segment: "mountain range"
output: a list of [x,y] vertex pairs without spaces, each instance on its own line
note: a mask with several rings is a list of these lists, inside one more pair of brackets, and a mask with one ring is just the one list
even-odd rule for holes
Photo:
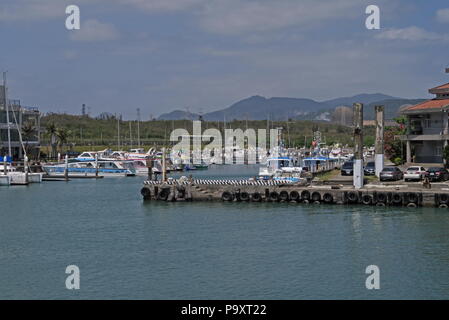
[[[365,104],[364,113],[364,118],[370,120],[374,119],[374,105],[385,105],[385,119],[391,119],[397,116],[400,108],[405,105],[418,104],[426,99],[407,99],[395,97],[379,93],[373,94],[361,94],[349,97],[343,97],[319,102],[311,99],[301,98],[275,97],[267,98],[260,96],[253,96],[239,101],[226,108],[201,115],[204,120],[211,121],[231,121],[235,119],[240,120],[265,120],[267,119],[280,121],[284,121],[288,119],[330,121],[332,114],[337,106],[351,106],[355,102],[359,102]],[[169,113],[162,114],[157,120],[180,120],[182,119],[195,120],[199,119],[200,114],[180,110],[176,110]]]

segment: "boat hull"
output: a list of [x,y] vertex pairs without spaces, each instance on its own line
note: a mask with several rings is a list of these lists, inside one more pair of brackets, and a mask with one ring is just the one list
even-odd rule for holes
[[10,184],[13,185],[26,185],[30,182],[28,182],[26,174],[22,172],[11,172],[7,174],[10,178]]
[[9,185],[11,184],[11,180],[9,176],[7,175],[1,175],[0,178],[0,185],[10,186]]
[[[136,174],[128,170],[122,169],[98,169],[98,176],[109,177],[114,177],[135,176]],[[97,175],[96,168],[68,168],[68,176],[92,177]],[[51,177],[65,177],[65,167],[48,167],[44,166],[43,168],[47,175]]]

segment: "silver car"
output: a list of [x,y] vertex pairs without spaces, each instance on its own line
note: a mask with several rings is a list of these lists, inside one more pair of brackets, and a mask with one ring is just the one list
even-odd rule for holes
[[403,176],[403,174],[401,170],[399,168],[395,167],[385,167],[380,173],[379,180],[380,178],[380,181],[392,180],[393,181],[398,180],[402,180]]
[[420,181],[424,179],[427,173],[425,168],[420,166],[412,166],[407,169],[404,174],[404,179],[407,183],[407,181],[415,180]]

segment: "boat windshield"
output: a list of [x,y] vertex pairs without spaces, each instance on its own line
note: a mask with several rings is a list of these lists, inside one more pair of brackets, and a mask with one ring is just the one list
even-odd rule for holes
[[268,163],[268,167],[275,168],[280,168],[289,167],[290,165],[290,161],[285,159],[277,159],[273,160],[269,160]]
[[111,169],[116,169],[118,168],[116,164],[113,162],[103,162],[99,163],[99,165],[100,168]]

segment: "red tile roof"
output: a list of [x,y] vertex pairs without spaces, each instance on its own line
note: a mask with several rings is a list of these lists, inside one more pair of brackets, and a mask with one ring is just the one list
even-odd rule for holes
[[449,89],[449,83],[445,84],[440,86],[438,86],[434,88],[430,89],[431,90],[438,89],[436,90],[441,89]]
[[413,106],[411,106],[405,109],[405,111],[414,111],[432,109],[436,109],[441,108],[447,106],[449,106],[449,99],[432,99],[434,100],[429,100]]

